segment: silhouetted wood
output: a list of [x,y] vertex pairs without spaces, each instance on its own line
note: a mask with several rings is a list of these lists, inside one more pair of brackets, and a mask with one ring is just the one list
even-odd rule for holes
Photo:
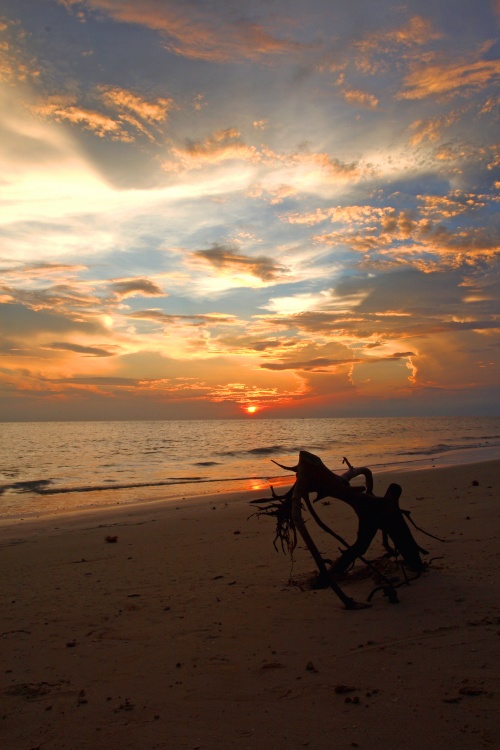
[[[367,467],[355,468],[344,458],[349,470],[340,476],[327,468],[319,457],[306,451],[300,451],[297,465],[290,467],[277,465],[296,474],[296,481],[293,487],[282,496],[277,495],[271,486],[272,498],[252,501],[258,508],[258,515],[269,515],[276,518],[276,533],[274,547],[279,539],[283,550],[292,553],[297,543],[297,533],[301,537],[318,567],[317,587],[331,587],[347,609],[359,609],[369,605],[358,603],[346,595],[334,579],[335,575],[345,573],[357,558],[370,565],[363,557],[378,530],[382,530],[386,549],[392,554],[400,554],[407,568],[419,574],[425,568],[419,553],[425,552],[414,539],[404,517],[407,512],[400,509],[399,500],[402,490],[398,484],[391,484],[382,498],[373,495],[373,474]],[[352,507],[358,518],[358,529],[356,541],[350,545],[324,523],[312,505],[327,496],[343,501]],[[321,529],[335,537],[346,548],[335,562],[324,559],[318,549],[304,520],[303,513],[304,505]],[[391,602],[397,602],[397,596],[390,581],[386,580],[384,590]],[[350,479],[361,475],[365,477],[366,487],[350,486]],[[311,492],[316,494],[314,501],[309,500]],[[388,539],[393,543],[393,548],[389,546]]]

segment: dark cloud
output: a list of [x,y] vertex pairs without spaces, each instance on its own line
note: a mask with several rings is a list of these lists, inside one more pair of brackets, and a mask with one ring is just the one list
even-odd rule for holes
[[40,289],[25,289],[15,288],[8,286],[0,286],[0,291],[8,295],[13,301],[21,303],[22,305],[38,311],[44,309],[54,310],[58,308],[70,308],[74,311],[84,308],[93,307],[100,302],[99,298],[90,294],[86,291],[82,291],[79,287],[69,284],[60,284],[56,285],[51,285],[46,288]]
[[390,354],[386,357],[368,358],[359,358],[331,359],[320,357],[307,361],[297,361],[277,363],[269,363],[261,364],[261,368],[274,371],[287,370],[298,370],[310,372],[320,372],[325,371],[329,368],[338,366],[368,364],[378,363],[407,358],[415,354],[412,352]]
[[34,276],[43,275],[62,272],[67,273],[75,272],[85,270],[86,266],[74,264],[70,264],[49,262],[44,262],[40,262],[28,263],[15,266],[7,266],[0,268],[0,272],[4,275],[26,276],[30,278]]
[[146,278],[135,278],[131,279],[118,280],[110,282],[109,287],[115,297],[121,299],[131,296],[149,296],[153,297],[166,296],[165,292],[154,282]]
[[209,324],[213,325],[229,323],[234,323],[235,319],[234,316],[215,313],[211,314],[194,314],[190,315],[174,314],[169,314],[159,310],[154,309],[152,310],[145,310],[126,313],[126,316],[132,318],[140,320],[146,320],[163,323],[190,323],[197,325]]
[[35,310],[19,304],[0,304],[0,328],[15,335],[19,338],[28,338],[36,334],[44,332],[49,333],[66,333],[75,332],[93,335],[102,335],[106,333],[106,329],[98,321],[92,320],[85,321],[73,319],[65,315],[45,310]]
[[136,379],[121,377],[107,377],[92,376],[88,377],[79,377],[69,378],[51,379],[50,382],[54,383],[96,386],[103,386],[134,387],[139,385],[140,381]]
[[86,346],[62,342],[53,342],[46,344],[42,347],[53,350],[68,351],[94,357],[106,357],[113,356],[117,353],[103,348],[91,346]]
[[226,269],[231,271],[247,273],[264,281],[272,281],[276,280],[286,272],[286,268],[271,258],[266,256],[251,257],[238,253],[236,246],[213,243],[211,249],[197,251],[193,253],[194,257],[201,258],[217,269]]
[[321,357],[306,361],[294,361],[283,363],[265,363],[260,365],[262,369],[277,371],[288,370],[319,371],[323,371],[328,367],[350,364],[360,360],[345,359],[347,360],[335,360]]

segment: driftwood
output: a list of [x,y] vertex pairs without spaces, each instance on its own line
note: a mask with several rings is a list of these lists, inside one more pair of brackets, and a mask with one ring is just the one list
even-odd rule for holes
[[[296,474],[296,482],[288,492],[281,496],[277,495],[271,486],[272,498],[251,501],[258,509],[257,515],[269,515],[276,518],[276,535],[273,543],[280,541],[282,549],[292,554],[299,534],[313,558],[318,569],[315,587],[331,587],[347,609],[360,609],[371,605],[357,602],[344,593],[334,578],[347,571],[358,557],[370,567],[369,562],[363,558],[378,530],[382,530],[385,549],[391,555],[401,554],[405,566],[419,575],[425,567],[420,555],[427,552],[417,544],[405,520],[409,513],[400,509],[399,500],[402,490],[398,484],[391,484],[382,498],[373,495],[373,478],[371,470],[365,467],[355,468],[344,458],[349,470],[340,476],[327,468],[319,457],[306,451],[300,451],[298,465],[291,467],[276,464]],[[351,546],[324,523],[312,504],[327,497],[339,499],[352,507],[358,518],[357,540]],[[335,562],[324,559],[313,540],[304,520],[303,513],[304,505],[320,528],[335,537],[345,548]],[[375,590],[382,589],[392,604],[398,601],[394,583],[378,572],[384,584]],[[366,487],[350,486],[350,480],[361,475],[365,477]],[[311,502],[310,493],[316,493],[316,498]]]

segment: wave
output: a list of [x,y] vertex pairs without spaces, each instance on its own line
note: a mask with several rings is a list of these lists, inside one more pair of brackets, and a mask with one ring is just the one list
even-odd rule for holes
[[186,484],[225,483],[256,481],[266,481],[270,479],[270,474],[264,476],[226,477],[209,478],[195,477],[170,478],[166,480],[151,482],[136,482],[115,484],[87,485],[59,487],[47,487],[54,480],[43,480],[20,482],[0,487],[0,494],[10,489],[16,492],[31,492],[40,495],[57,495],[61,494],[95,492],[104,491],[173,486]]
[[[304,449],[319,450],[330,444],[330,440],[328,443],[317,443],[313,445],[309,444],[306,449],[303,445],[283,445],[283,444],[267,446],[263,446],[247,449],[223,451],[217,452],[216,455],[222,457],[243,457],[257,455],[255,456],[284,455],[295,454]],[[331,441],[332,444],[337,441]]]
[[458,450],[466,450],[466,451],[492,447],[486,438],[485,442],[482,441],[478,442],[477,439],[473,442],[469,442],[468,444],[459,443],[455,444],[441,443],[428,447],[424,447],[417,449],[397,452],[399,456],[431,456]]
[[16,492],[23,493],[32,492],[41,493],[47,490],[43,489],[54,481],[50,479],[41,479],[39,480],[30,480],[18,481],[11,484],[4,485],[0,487],[0,495],[4,493],[6,490],[11,489]]
[[[268,481],[286,478],[293,482],[293,474],[283,474],[271,472],[264,475],[247,475],[236,477],[227,476],[209,477],[196,476],[180,477],[170,477],[163,480],[114,483],[113,479],[104,480],[106,484],[93,484],[58,486],[52,486],[55,480],[51,479],[26,480],[0,486],[0,495],[9,490],[15,493],[31,493],[41,496],[48,496],[75,493],[85,493],[120,490],[141,489],[190,485],[212,484],[229,485],[233,483],[261,481]],[[414,458],[399,460],[391,460],[380,462],[368,462],[375,473],[386,470],[391,467],[398,468],[411,467],[416,464],[424,462],[426,456],[453,451],[457,447],[444,444],[440,444],[429,449],[401,452],[399,456],[414,456]],[[197,465],[218,465],[217,462],[201,462]],[[331,469],[339,474],[344,470],[340,467]]]

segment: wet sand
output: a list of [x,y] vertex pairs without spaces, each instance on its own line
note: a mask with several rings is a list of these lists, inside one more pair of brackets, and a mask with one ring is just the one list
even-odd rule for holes
[[[429,551],[430,567],[420,578],[398,589],[400,603],[394,606],[378,591],[369,610],[345,611],[331,590],[310,591],[293,584],[315,568],[307,551],[298,547],[293,559],[273,549],[274,520],[253,516],[249,499],[266,496],[266,492],[211,496],[194,500],[123,507],[0,525],[0,553],[2,606],[0,628],[0,735],[7,750],[75,750],[181,748],[216,750],[316,749],[419,750],[423,747],[462,750],[500,746],[499,632],[500,628],[498,460],[475,464],[375,476],[375,492],[382,495],[391,480],[403,485],[402,505],[422,528],[448,541],[440,542],[414,530],[416,541]],[[317,508],[327,524],[353,542],[357,523],[351,509],[336,500]],[[364,602],[376,584],[359,564],[341,585],[350,596]],[[335,558],[339,544],[312,525],[308,526],[323,554]],[[372,560],[384,552],[378,536],[367,556]]]

